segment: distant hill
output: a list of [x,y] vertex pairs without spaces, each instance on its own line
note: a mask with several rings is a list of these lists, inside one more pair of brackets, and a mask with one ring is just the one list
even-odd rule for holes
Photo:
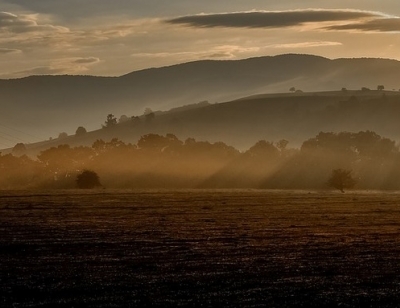
[[[375,59],[340,59],[332,60],[317,56],[292,54],[271,57],[263,57],[232,61],[200,61],[159,68],[152,68],[117,77],[71,76],[35,76],[18,79],[0,80],[0,100],[1,104],[0,123],[17,128],[22,132],[40,132],[41,136],[55,137],[62,132],[73,134],[78,126],[83,126],[89,131],[100,127],[109,112],[119,117],[124,114],[128,116],[141,115],[147,106],[155,110],[165,110],[207,100],[213,105],[194,111],[187,110],[187,119],[192,118],[187,130],[204,129],[195,135],[207,137],[210,130],[214,130],[213,136],[217,138],[220,134],[213,123],[218,123],[223,119],[230,119],[232,126],[239,122],[233,110],[239,110],[245,101],[248,105],[245,110],[251,110],[251,104],[256,104],[256,98],[230,104],[230,111],[225,110],[226,106],[213,103],[227,101],[242,97],[265,93],[288,92],[291,87],[305,91],[341,90],[341,88],[358,89],[365,87],[376,89],[377,85],[383,85],[389,90],[400,88],[400,62],[395,60]],[[281,126],[279,118],[286,113],[290,113],[295,107],[288,104],[276,118],[268,118],[268,122]],[[271,112],[266,106],[259,114],[254,112],[255,117],[253,124],[261,120],[261,114]],[[175,120],[165,118],[176,130],[179,125],[180,117],[175,115]],[[239,125],[244,139],[250,128]],[[207,130],[205,125],[196,124],[200,116],[209,125]],[[281,103],[269,98],[267,106]],[[214,117],[208,118],[206,110],[213,110]],[[265,131],[266,138],[270,132]],[[247,117],[245,113],[240,117]],[[259,130],[265,129],[260,126]]]
[[106,128],[95,130],[79,136],[75,136],[32,144],[27,146],[31,154],[36,154],[44,149],[62,144],[68,144],[72,146],[91,145],[98,139],[108,141],[115,137],[125,142],[136,144],[139,138],[146,134],[153,133],[163,135],[170,133],[174,134],[181,140],[188,138],[213,142],[221,141],[233,146],[240,150],[246,150],[260,140],[264,140],[276,142],[282,139],[288,139],[290,147],[299,147],[303,141],[315,136],[321,131],[328,132],[340,132],[345,131],[354,132],[370,130],[396,141],[400,141],[400,123],[398,119],[400,112],[400,92],[371,90],[367,91],[348,91],[273,94],[252,96],[224,103],[212,104],[203,103],[176,109],[166,112],[156,112],[154,118],[147,118],[143,116]]

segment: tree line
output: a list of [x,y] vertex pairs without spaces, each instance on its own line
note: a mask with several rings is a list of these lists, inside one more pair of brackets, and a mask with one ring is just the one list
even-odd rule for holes
[[58,188],[63,189],[76,188],[81,181],[85,187],[85,179],[95,177],[96,185],[108,188],[260,188],[283,189],[325,189],[332,187],[343,190],[354,186],[359,189],[400,189],[400,151],[394,141],[370,131],[362,131],[357,133],[345,132],[337,133],[323,132],[303,142],[300,148],[290,148],[286,139],[275,142],[261,140],[245,151],[240,151],[222,142],[211,143],[190,138],[183,141],[172,134],[165,135],[149,134],[142,136],[136,144],[125,143],[117,138],[108,141],[98,140],[90,147],[71,147],[67,144],[49,148],[33,158],[23,155],[23,148],[11,154],[0,155],[0,189],[41,189]]

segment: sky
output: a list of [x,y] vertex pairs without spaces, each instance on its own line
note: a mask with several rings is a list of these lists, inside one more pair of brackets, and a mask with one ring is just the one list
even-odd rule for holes
[[276,1],[252,0],[98,0],[0,0],[0,79],[17,78],[31,75],[60,74],[119,76],[137,70],[205,59],[226,60],[291,53],[313,54],[331,58],[374,57],[400,59],[400,6],[396,0],[310,1],[286,0]]

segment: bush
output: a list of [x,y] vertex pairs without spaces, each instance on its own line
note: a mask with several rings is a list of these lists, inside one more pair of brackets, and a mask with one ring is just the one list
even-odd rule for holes
[[88,170],[84,170],[84,171],[77,175],[76,184],[77,182],[77,187],[81,189],[90,189],[94,188],[99,187],[101,186],[100,182],[99,177],[96,172]]
[[328,185],[339,190],[343,193],[344,193],[344,189],[350,189],[354,187],[357,181],[351,176],[352,170],[336,169],[334,171],[333,169],[331,176],[328,181]]

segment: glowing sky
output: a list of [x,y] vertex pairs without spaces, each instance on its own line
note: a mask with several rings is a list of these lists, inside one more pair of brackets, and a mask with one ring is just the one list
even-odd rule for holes
[[135,70],[203,59],[236,59],[285,53],[309,53],[333,58],[346,57],[376,57],[400,59],[400,5],[395,0],[314,1],[212,0],[48,0],[0,0],[0,78],[13,78],[36,74],[78,74],[115,76],[125,74]]

